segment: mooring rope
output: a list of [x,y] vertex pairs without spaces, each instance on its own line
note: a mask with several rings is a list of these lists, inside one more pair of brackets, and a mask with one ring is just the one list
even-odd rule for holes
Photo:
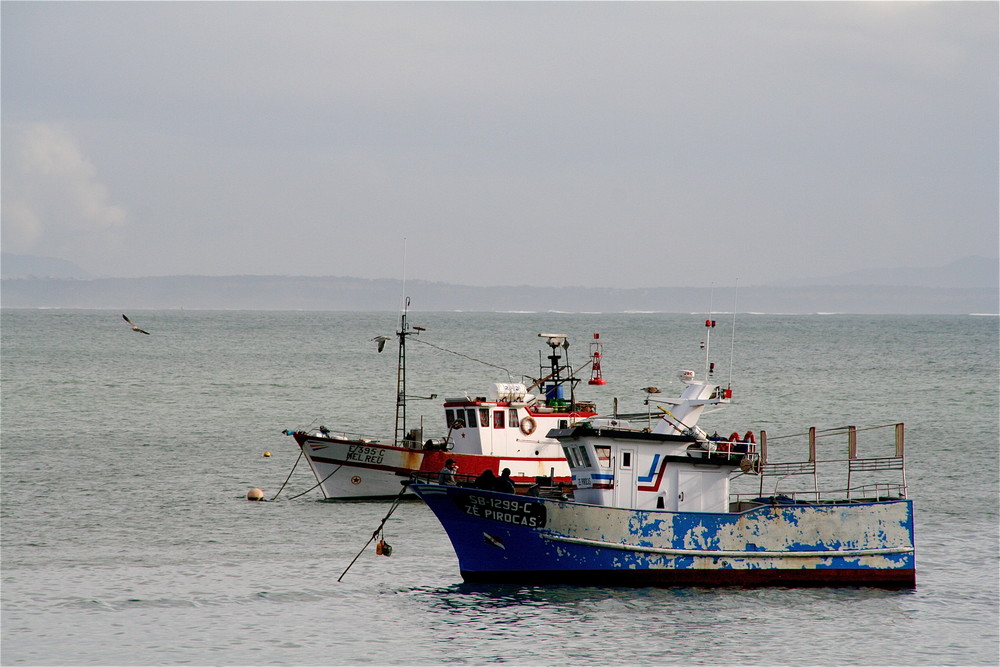
[[373,533],[371,537],[341,574],[337,581],[340,582],[345,575],[371,543],[376,540],[383,531],[384,526],[391,515],[399,505],[407,488],[405,484],[398,495],[393,502],[388,512],[382,520],[379,525]]
[[300,448],[299,454],[289,473],[284,482],[279,490],[271,500],[272,501],[276,500],[288,482],[296,467],[303,454],[302,450]]
[[296,495],[289,498],[289,500],[293,500],[306,494],[320,486],[334,474],[343,466],[338,464],[338,467],[334,470],[322,480],[312,487],[301,493]]

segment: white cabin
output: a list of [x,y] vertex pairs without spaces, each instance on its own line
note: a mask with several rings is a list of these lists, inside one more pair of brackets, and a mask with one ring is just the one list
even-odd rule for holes
[[512,469],[515,477],[553,476],[569,477],[560,443],[547,435],[550,431],[570,428],[573,424],[596,415],[594,403],[578,401],[572,406],[553,406],[529,393],[525,385],[518,383],[495,383],[489,389],[486,396],[476,397],[446,398],[444,405],[446,424],[449,430],[448,442],[453,443],[452,451],[456,453],[499,457],[511,461],[508,465],[501,465]]
[[548,434],[561,443],[572,474],[575,502],[636,509],[658,509],[692,512],[727,512],[729,507],[729,478],[746,456],[755,456],[753,444],[741,442],[713,443],[696,424],[705,407],[729,402],[730,393],[717,385],[695,380],[690,372],[684,371],[681,376],[686,386],[679,399],[660,400],[672,407],[654,420],[594,419]]

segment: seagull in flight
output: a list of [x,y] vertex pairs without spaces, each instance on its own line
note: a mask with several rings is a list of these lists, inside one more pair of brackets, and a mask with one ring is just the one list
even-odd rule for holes
[[132,331],[148,335],[150,335],[148,331],[143,330],[136,325],[124,314],[122,314],[122,318],[131,326]]
[[377,342],[377,350],[380,354],[383,351],[385,344],[390,338],[386,336],[378,336],[371,339],[373,341]]

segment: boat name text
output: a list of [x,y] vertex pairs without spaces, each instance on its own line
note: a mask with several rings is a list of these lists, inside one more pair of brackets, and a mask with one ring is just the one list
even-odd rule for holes
[[544,527],[546,517],[545,508],[542,503],[505,498],[498,498],[476,495],[468,495],[462,494],[455,497],[456,504],[467,514],[477,517],[512,524],[536,528]]
[[381,464],[383,460],[384,451],[378,448],[359,445],[350,445],[346,459],[351,462],[374,464]]

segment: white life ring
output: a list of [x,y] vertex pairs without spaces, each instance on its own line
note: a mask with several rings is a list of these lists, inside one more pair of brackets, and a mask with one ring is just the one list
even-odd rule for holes
[[523,434],[527,435],[531,435],[536,429],[536,424],[534,419],[530,417],[526,417],[520,421],[520,428]]

